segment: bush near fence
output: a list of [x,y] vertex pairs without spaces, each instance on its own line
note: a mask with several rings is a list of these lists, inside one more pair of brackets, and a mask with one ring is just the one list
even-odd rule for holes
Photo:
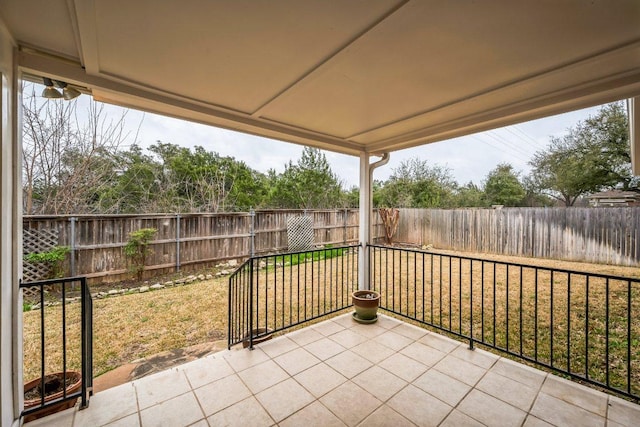
[[[287,218],[306,214],[301,210],[270,210],[251,213],[64,216],[24,216],[24,232],[32,233],[41,230],[58,230],[58,245],[71,247],[67,275],[82,275],[90,278],[90,282],[123,280],[130,277],[123,251],[129,232],[143,228],[154,228],[159,231],[152,245],[153,253],[147,262],[145,277],[182,270],[188,271],[212,266],[230,259],[244,259],[256,255],[282,252],[288,249]],[[640,266],[640,207],[621,208],[523,208],[442,210],[436,209],[400,209],[400,221],[394,241],[418,245],[432,245],[436,248],[470,252],[480,252],[632,266]],[[305,212],[313,218],[314,240],[317,245],[358,243],[358,209],[335,209]],[[379,217],[375,212],[373,223],[374,241],[385,235]]]

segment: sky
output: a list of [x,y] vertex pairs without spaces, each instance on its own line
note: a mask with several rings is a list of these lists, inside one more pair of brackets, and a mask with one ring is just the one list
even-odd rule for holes
[[[501,163],[509,163],[522,175],[528,174],[530,170],[528,163],[536,152],[544,149],[553,137],[560,137],[579,122],[596,114],[600,107],[593,107],[516,125],[403,150],[392,152],[388,164],[375,170],[373,179],[386,180],[403,161],[415,158],[427,161],[430,166],[438,165],[449,169],[452,176],[461,186],[471,181],[480,186],[490,171]],[[273,169],[281,173],[289,161],[297,162],[304,148],[300,145],[265,138],[135,110],[129,110],[126,117],[126,127],[128,131],[127,146],[134,142],[144,148],[159,141],[186,147],[203,146],[206,150],[216,152],[223,156],[231,156],[246,163],[250,167],[262,172]],[[345,188],[358,186],[359,168],[359,158],[323,150],[332,169],[338,176]],[[122,114],[123,108],[108,105],[104,110],[115,118]],[[82,109],[89,97],[84,95],[79,99],[78,110]]]

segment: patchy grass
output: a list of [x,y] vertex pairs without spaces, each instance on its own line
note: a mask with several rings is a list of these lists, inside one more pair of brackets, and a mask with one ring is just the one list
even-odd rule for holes
[[[483,262],[437,255],[381,250],[375,254],[377,269],[371,280],[382,295],[381,303],[396,312],[463,336],[473,335],[475,339],[487,344],[600,382],[639,395],[640,391],[640,319],[635,313],[640,313],[640,283],[636,281],[606,279],[581,273],[551,272],[533,266],[636,278],[640,278],[640,271],[634,268],[493,256],[480,256],[491,261]],[[509,266],[492,261],[522,263],[522,266]],[[627,369],[628,354],[631,354],[631,369]]]
[[[564,274],[539,271],[537,284],[534,266],[640,278],[640,270],[635,268],[487,255],[463,254],[491,260],[527,264],[523,267],[493,268],[493,264],[436,258],[423,262],[421,254],[396,256],[390,254],[375,259],[379,266],[395,264],[395,274],[389,269],[378,269],[372,276],[373,285],[382,292],[382,302],[396,311],[462,334],[468,334],[472,329],[475,339],[483,339],[486,343],[550,363],[552,351],[554,365],[605,382],[607,373],[612,386],[626,388],[626,352],[632,353],[631,392],[640,394],[640,290],[635,284],[629,295],[627,282],[609,281],[609,344],[604,339],[607,330],[605,282],[600,279],[590,278],[588,298],[586,276]],[[225,338],[227,331],[227,278],[216,279],[147,293],[139,293],[94,301],[94,372],[96,376],[128,362],[167,350]],[[349,293],[354,288],[357,265],[356,253],[346,252],[327,258],[297,264],[285,256],[282,264],[293,264],[264,269],[258,273],[258,320],[278,327],[317,316],[328,309],[338,309],[348,303]],[[25,379],[39,377],[40,325],[40,310],[24,312]],[[46,371],[51,372],[61,370],[61,306],[46,307]],[[79,304],[66,304],[68,349],[79,348]],[[80,367],[79,351],[69,351],[67,364],[75,369]],[[629,299],[631,299],[631,321],[627,320]],[[626,336],[627,325],[631,325],[631,341]],[[469,314],[473,297],[473,323]],[[473,279],[472,293],[467,284]],[[588,350],[589,360],[584,360]]]
[[[94,375],[96,376],[136,359],[152,355],[163,351],[226,338],[227,323],[227,279],[220,278],[152,292],[139,293],[104,299],[94,300]],[[60,371],[62,364],[62,306],[45,307],[46,372]],[[25,379],[40,377],[39,355],[40,351],[40,310],[24,312],[24,361]],[[80,369],[80,304],[72,303],[65,306],[65,316],[67,323],[68,366],[74,369]]]

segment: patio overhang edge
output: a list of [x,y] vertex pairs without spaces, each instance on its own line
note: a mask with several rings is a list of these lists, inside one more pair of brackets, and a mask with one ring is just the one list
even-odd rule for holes
[[158,114],[249,134],[313,147],[355,156],[368,150],[362,144],[299,128],[255,117],[239,112],[207,104],[186,98],[114,79],[113,80],[89,74],[80,64],[36,52],[18,50],[16,55],[20,70],[25,73],[59,79],[72,84],[88,88],[95,100],[129,108],[133,108]]
[[[76,85],[88,88],[96,100],[128,108],[132,108],[258,136],[322,149],[358,157],[363,153],[377,155],[450,139],[488,130],[627,98],[640,96],[640,70],[635,69],[605,78],[575,85],[505,105],[501,105],[445,122],[439,123],[378,141],[363,143],[354,140],[320,133],[194,100],[117,78],[92,75],[78,63],[27,48],[17,50],[18,67],[24,72],[63,80]],[[640,150],[636,150],[635,163],[640,163]],[[480,93],[477,100],[470,99],[465,101],[482,102]],[[441,108],[455,108],[455,105]]]

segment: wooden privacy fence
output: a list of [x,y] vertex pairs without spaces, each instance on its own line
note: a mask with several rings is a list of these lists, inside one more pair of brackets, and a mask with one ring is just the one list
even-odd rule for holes
[[145,270],[163,273],[184,269],[189,270],[212,265],[226,260],[246,258],[253,254],[264,254],[286,251],[288,247],[287,220],[295,216],[308,215],[312,218],[314,243],[318,245],[339,245],[356,243],[358,239],[358,209],[338,209],[313,211],[291,210],[258,211],[245,213],[127,215],[39,216],[25,216],[23,222],[25,234],[41,230],[57,230],[59,246],[67,246],[71,249],[67,273],[72,276],[79,275],[88,277],[94,282],[98,280],[111,281],[124,279],[128,273],[127,262],[123,250],[130,232],[143,228],[155,228],[157,232],[151,245],[153,252],[147,259]]
[[436,249],[444,249],[557,259],[632,266],[640,265],[640,207],[621,207],[617,208],[521,208],[444,210],[432,209],[400,209],[400,221],[395,241],[424,245],[432,245]]
[[[111,281],[124,279],[128,273],[126,260],[123,251],[129,232],[142,228],[154,228],[158,230],[152,245],[153,253],[146,262],[146,270],[164,273],[183,269],[190,270],[208,266],[232,259],[243,259],[253,255],[282,252],[288,249],[287,220],[305,214],[302,210],[274,210],[245,213],[192,214],[60,216],[25,216],[23,222],[26,234],[44,230],[56,230],[59,244],[70,247],[68,275],[83,275],[95,281]],[[432,209],[400,209],[399,225],[394,241],[421,245],[433,245],[435,249],[444,249],[636,266],[640,266],[640,207],[622,208],[523,208],[442,210]],[[320,245],[358,243],[358,209],[314,210],[305,213],[312,218],[314,243]],[[379,217],[375,212],[372,223],[374,241],[385,235]]]

